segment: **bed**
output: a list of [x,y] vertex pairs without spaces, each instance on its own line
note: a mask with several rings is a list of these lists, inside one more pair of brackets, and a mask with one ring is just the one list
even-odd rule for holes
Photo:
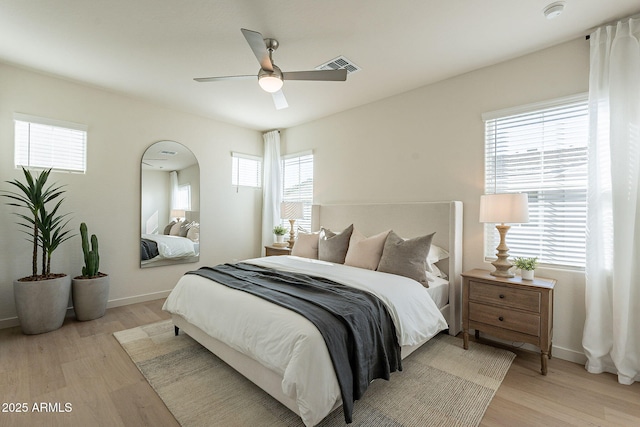
[[195,242],[189,238],[180,236],[153,234],[141,234],[141,266],[160,265],[166,262],[172,264],[179,262],[196,262],[199,258],[199,242]]
[[[182,276],[163,308],[171,313],[175,326],[189,335],[298,415],[306,425],[315,425],[343,402],[329,353],[322,337],[313,324],[295,312],[279,307],[258,297],[232,289],[195,275]],[[448,252],[449,257],[437,263],[448,279],[429,282],[431,299],[425,295],[425,287],[410,278],[349,266],[291,256],[261,258],[245,261],[251,265],[324,276],[356,288],[361,287],[379,297],[389,308],[404,358],[444,328],[454,335],[461,331],[460,288],[462,225],[462,204],[458,202],[434,202],[428,203],[345,205],[317,205],[313,207],[313,228],[325,227],[340,230],[352,223],[363,233],[371,235],[390,228],[402,236],[411,237],[435,232],[432,242]],[[389,291],[389,283],[393,283],[393,292]]]

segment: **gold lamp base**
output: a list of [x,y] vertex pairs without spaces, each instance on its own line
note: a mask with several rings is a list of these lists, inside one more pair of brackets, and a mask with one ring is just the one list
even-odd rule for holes
[[496,270],[489,273],[494,276],[499,277],[509,278],[514,277],[514,274],[509,271],[513,266],[508,259],[508,248],[506,244],[506,235],[511,226],[501,224],[503,225],[496,225],[500,235],[500,242],[496,249],[497,249],[497,260],[492,263]]

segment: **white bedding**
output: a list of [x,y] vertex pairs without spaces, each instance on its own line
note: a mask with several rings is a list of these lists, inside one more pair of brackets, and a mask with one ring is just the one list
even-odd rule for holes
[[434,277],[433,281],[429,281],[429,287],[427,291],[435,303],[438,308],[443,308],[449,301],[449,280],[438,277]]
[[157,243],[159,255],[162,258],[175,258],[188,257],[198,255],[198,244],[184,237],[168,235],[148,234],[143,234],[142,238],[155,241]]
[[[308,426],[318,424],[341,399],[339,387],[328,351],[321,335],[314,325],[302,316],[250,294],[232,289],[196,275],[185,275],[180,280],[165,302],[163,309],[173,314],[179,315],[211,336],[257,361],[266,367],[283,376],[282,389],[285,394],[296,400],[302,420]],[[422,344],[442,330],[447,328],[447,323],[425,288],[414,280],[399,276],[315,260],[286,256],[253,259],[245,261],[262,266],[322,276],[373,293],[385,303],[393,319],[400,346]]]

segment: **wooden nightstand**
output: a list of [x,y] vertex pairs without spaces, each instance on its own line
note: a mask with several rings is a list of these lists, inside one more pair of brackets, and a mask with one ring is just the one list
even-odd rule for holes
[[291,253],[291,248],[287,247],[285,247],[265,246],[265,256],[267,256],[290,255]]
[[547,362],[551,355],[553,324],[553,290],[556,283],[555,279],[536,278],[532,281],[523,280],[518,276],[511,278],[503,278],[490,275],[489,271],[476,269],[463,273],[463,295],[462,306],[464,348],[468,350],[469,329],[475,329],[476,339],[481,331],[498,338],[512,341],[528,343],[538,346],[541,350],[541,375],[547,375]]

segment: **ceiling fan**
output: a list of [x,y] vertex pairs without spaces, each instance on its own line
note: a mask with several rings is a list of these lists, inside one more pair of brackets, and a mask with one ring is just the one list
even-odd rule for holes
[[[276,109],[283,109],[289,106],[281,89],[285,80],[330,81],[346,81],[347,73],[347,69],[329,70],[315,70],[305,71],[283,72],[274,63],[272,57],[273,52],[280,46],[276,39],[269,38],[265,38],[258,32],[241,28],[242,32],[258,61],[261,67],[257,76],[258,82],[262,89],[272,94],[273,99]],[[238,75],[236,76],[228,76],[197,78],[193,79],[198,82],[206,82],[245,79],[255,79],[257,75]]]

